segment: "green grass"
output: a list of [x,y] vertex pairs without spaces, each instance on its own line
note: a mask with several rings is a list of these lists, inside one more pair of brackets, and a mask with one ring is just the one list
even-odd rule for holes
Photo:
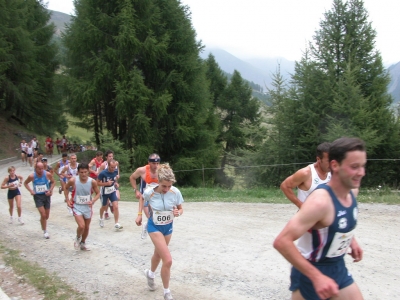
[[[291,203],[283,194],[279,188],[263,188],[241,189],[233,189],[231,190],[219,188],[198,188],[182,187],[184,188],[179,188],[186,202],[208,202],[247,203],[270,203],[287,204]],[[357,198],[359,203],[375,203],[396,204],[400,204],[400,191],[395,191],[387,189],[372,190],[370,189],[361,189],[360,193]],[[120,189],[121,197],[121,201],[137,202],[132,189],[130,185],[124,182]]]
[[55,273],[49,274],[46,269],[42,268],[36,263],[32,263],[21,258],[19,251],[9,249],[0,244],[0,251],[6,264],[12,267],[15,273],[21,276],[43,294],[45,300],[83,299],[85,299],[82,293],[75,290],[60,279]]
[[90,140],[91,140],[93,136],[93,132],[80,127],[74,125],[74,122],[78,122],[79,120],[69,115],[67,115],[68,125],[68,129],[66,135],[67,138],[74,137],[78,137],[85,143]]

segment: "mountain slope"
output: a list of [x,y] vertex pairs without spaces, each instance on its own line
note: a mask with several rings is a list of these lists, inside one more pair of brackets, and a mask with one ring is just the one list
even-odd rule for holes
[[60,12],[49,10],[50,14],[51,12],[51,17],[50,22],[54,23],[55,27],[56,25],[56,30],[55,34],[58,36],[61,36],[61,32],[63,32],[65,28],[65,24],[69,24],[71,21],[71,16],[67,14]]
[[394,103],[398,103],[400,100],[400,62],[394,65],[393,65],[388,68],[388,71],[391,77],[391,81],[389,85],[388,86],[388,93],[391,94],[394,100]]

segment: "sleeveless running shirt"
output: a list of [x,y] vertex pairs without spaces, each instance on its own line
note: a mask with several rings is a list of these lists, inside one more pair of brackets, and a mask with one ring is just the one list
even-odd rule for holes
[[330,226],[316,230],[310,230],[298,239],[297,247],[303,256],[305,258],[312,262],[327,263],[338,261],[345,255],[353,237],[357,221],[358,211],[357,202],[351,190],[350,193],[353,203],[348,207],[344,207],[328,185],[323,184],[317,187],[317,189],[325,189],[329,193],[334,205],[335,213],[335,217],[333,222]]
[[74,203],[79,204],[85,204],[89,201],[91,201],[91,197],[92,181],[93,179],[89,177],[86,183],[82,183],[79,178],[79,177],[80,176],[76,177],[75,186]]
[[156,183],[158,186],[158,178],[152,178],[151,175],[150,169],[150,165],[148,164],[145,169],[145,179],[144,181],[141,177],[140,192],[143,194],[145,190],[147,185],[151,185],[152,183],[152,186],[156,186]]
[[318,186],[318,185],[329,182],[331,178],[331,174],[332,173],[328,172],[326,179],[323,180],[319,177],[314,165],[315,164],[311,164],[308,166],[311,170],[311,184],[310,188],[306,191],[302,190],[303,189],[298,188],[297,193],[297,198],[302,202],[304,202],[311,192],[315,190]]
[[45,194],[45,193],[49,188],[49,180],[48,180],[46,175],[46,171],[43,171],[43,173],[41,177],[38,177],[37,173],[35,171],[34,173],[33,188],[35,193],[38,194]]

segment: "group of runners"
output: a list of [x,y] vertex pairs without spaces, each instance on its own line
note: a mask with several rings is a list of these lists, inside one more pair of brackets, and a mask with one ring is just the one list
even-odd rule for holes
[[[356,263],[362,259],[363,253],[354,236],[358,212],[356,199],[362,178],[365,174],[366,150],[364,142],[356,138],[340,138],[331,143],[323,143],[317,147],[317,162],[297,171],[282,182],[281,188],[284,193],[299,209],[274,241],[274,246],[292,265],[290,277],[290,288],[293,300],[304,299],[363,299],[362,294],[345,266],[344,257],[348,252]],[[138,215],[135,223],[142,227],[141,238],[149,236],[155,246],[149,269],[143,270],[149,289],[156,290],[155,273],[161,261],[161,278],[163,286],[164,299],[173,300],[169,286],[172,258],[168,246],[172,236],[174,219],[183,213],[182,203],[184,202],[181,192],[174,186],[175,178],[173,171],[168,164],[160,164],[160,156],[154,153],[149,156],[147,165],[136,169],[130,177],[130,182],[136,197],[139,201]],[[56,172],[62,184],[59,193],[64,192],[67,207],[71,210],[78,225],[74,242],[75,249],[89,250],[85,244],[93,212],[93,204],[101,198],[99,226],[103,227],[111,204],[116,230],[123,229],[119,222],[119,164],[114,159],[112,151],[106,151],[104,162],[102,152],[97,152],[96,156],[89,164],[76,162],[76,155],[64,156],[57,165]],[[24,185],[33,196],[41,217],[40,221],[45,238],[49,238],[46,225],[50,210],[50,200],[55,184],[51,171],[46,171],[45,162],[38,161],[35,167],[35,171],[24,181]],[[15,168],[10,167],[8,176],[3,180],[2,188],[8,188],[11,220],[13,199],[17,202],[19,222],[23,224],[21,217],[21,198],[18,188],[22,185],[23,178],[15,174]],[[147,216],[147,223],[142,219],[143,213]],[[139,189],[136,180],[140,180]],[[297,196],[293,192],[297,187]],[[33,189],[28,185],[33,182]]]

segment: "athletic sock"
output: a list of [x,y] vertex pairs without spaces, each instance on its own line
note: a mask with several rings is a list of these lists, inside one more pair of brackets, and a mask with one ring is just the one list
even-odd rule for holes
[[150,269],[148,273],[148,274],[150,278],[155,278],[155,272],[152,272]]
[[170,289],[169,288],[165,288],[163,289],[164,291],[164,295],[168,293],[170,293]]

